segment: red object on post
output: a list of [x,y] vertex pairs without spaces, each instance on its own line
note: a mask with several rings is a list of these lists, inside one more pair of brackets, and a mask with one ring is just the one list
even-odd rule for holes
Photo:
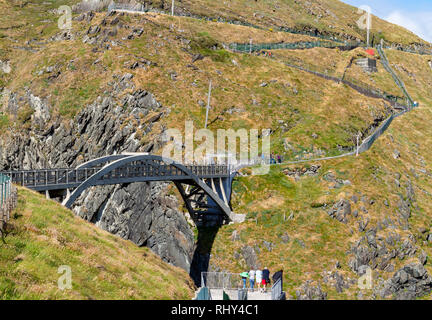
[[367,53],[372,56],[376,55],[375,54],[375,50],[373,49],[367,49],[366,52]]

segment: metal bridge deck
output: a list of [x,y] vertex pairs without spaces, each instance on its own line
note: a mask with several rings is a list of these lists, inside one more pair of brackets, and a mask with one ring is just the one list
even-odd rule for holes
[[[75,169],[51,169],[29,170],[1,172],[2,174],[11,177],[13,183],[19,185],[38,191],[72,189],[77,187],[103,168],[99,167]],[[191,178],[182,171],[172,165],[160,164],[156,167],[152,164],[146,163],[138,163],[121,167],[109,172],[97,181],[96,185],[118,184],[127,183],[151,181],[178,181],[190,179]],[[221,178],[229,177],[230,172],[228,166],[184,166],[200,179]]]

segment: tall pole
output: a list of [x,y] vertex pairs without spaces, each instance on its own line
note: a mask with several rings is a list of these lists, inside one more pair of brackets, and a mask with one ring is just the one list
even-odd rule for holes
[[174,4],[175,0],[172,0],[172,9],[171,7],[172,11],[171,9],[171,15],[174,16]]
[[367,17],[367,46],[368,50],[370,46],[370,36],[371,20],[371,13],[369,9]]
[[208,97],[208,101],[206,109],[206,114],[205,125],[205,129],[207,129],[208,119],[208,115],[210,107],[211,94],[212,86],[212,82],[210,79],[209,88]]
[[357,136],[357,142],[356,155],[358,158],[359,152],[359,143],[360,131]]

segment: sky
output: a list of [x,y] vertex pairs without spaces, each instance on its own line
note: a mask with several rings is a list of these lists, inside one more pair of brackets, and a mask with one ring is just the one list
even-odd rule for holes
[[341,0],[344,2],[359,7],[363,5],[367,5],[372,8],[372,14],[388,21],[402,26],[418,35],[425,40],[432,42],[432,0]]

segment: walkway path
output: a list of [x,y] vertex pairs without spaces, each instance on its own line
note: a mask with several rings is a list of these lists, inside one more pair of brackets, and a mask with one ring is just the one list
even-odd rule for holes
[[380,44],[378,47],[377,45],[377,50],[381,58],[381,62],[385,69],[390,73],[394,80],[396,84],[402,91],[405,96],[411,105],[415,104],[414,103],[413,99],[412,99],[407,90],[404,83],[396,74],[391,67],[386,55],[384,51],[381,46]]
[[[412,111],[414,107],[414,103],[403,82],[391,68],[388,60],[380,45],[377,48],[382,58],[383,65],[392,76],[397,86],[401,88],[408,101],[408,106],[400,104],[396,101],[390,99],[377,91],[376,92],[362,87],[345,80],[306,69],[302,67],[285,63],[286,65],[303,71],[308,72],[331,81],[341,82],[351,87],[360,93],[371,97],[384,99],[387,101],[391,102],[394,107],[402,111],[393,114],[386,119],[372,134],[362,141],[361,145],[353,151],[335,156],[317,158],[292,161],[285,161],[280,165],[295,164],[328,160],[341,158],[356,155],[368,151],[376,140],[386,131],[394,119],[405,114],[406,113]],[[254,164],[244,165],[239,166],[237,170],[253,165],[257,165],[260,163],[258,159]]]
[[[176,14],[174,11],[174,16],[183,17],[220,23],[226,23],[234,25],[240,25],[256,29],[263,30],[268,30],[269,27],[264,27],[252,24],[244,21],[236,20],[227,20],[219,17],[217,18],[187,13],[189,14]],[[135,14],[143,14],[151,12],[161,14],[173,14],[163,11],[165,10],[148,9],[143,5],[138,6],[129,4],[110,4],[107,11],[111,12],[111,11],[128,13]],[[287,27],[275,26],[275,30],[281,32],[304,35],[312,37],[323,40],[327,40],[341,43],[347,45],[347,41],[338,39],[336,36],[329,36],[319,35],[315,33],[299,30]],[[401,47],[397,49],[405,52],[420,54],[425,55],[432,55],[432,50],[429,52],[419,50],[415,51]],[[366,46],[366,44],[362,42],[355,42],[360,46]],[[393,49],[392,47],[388,47],[388,49]]]

